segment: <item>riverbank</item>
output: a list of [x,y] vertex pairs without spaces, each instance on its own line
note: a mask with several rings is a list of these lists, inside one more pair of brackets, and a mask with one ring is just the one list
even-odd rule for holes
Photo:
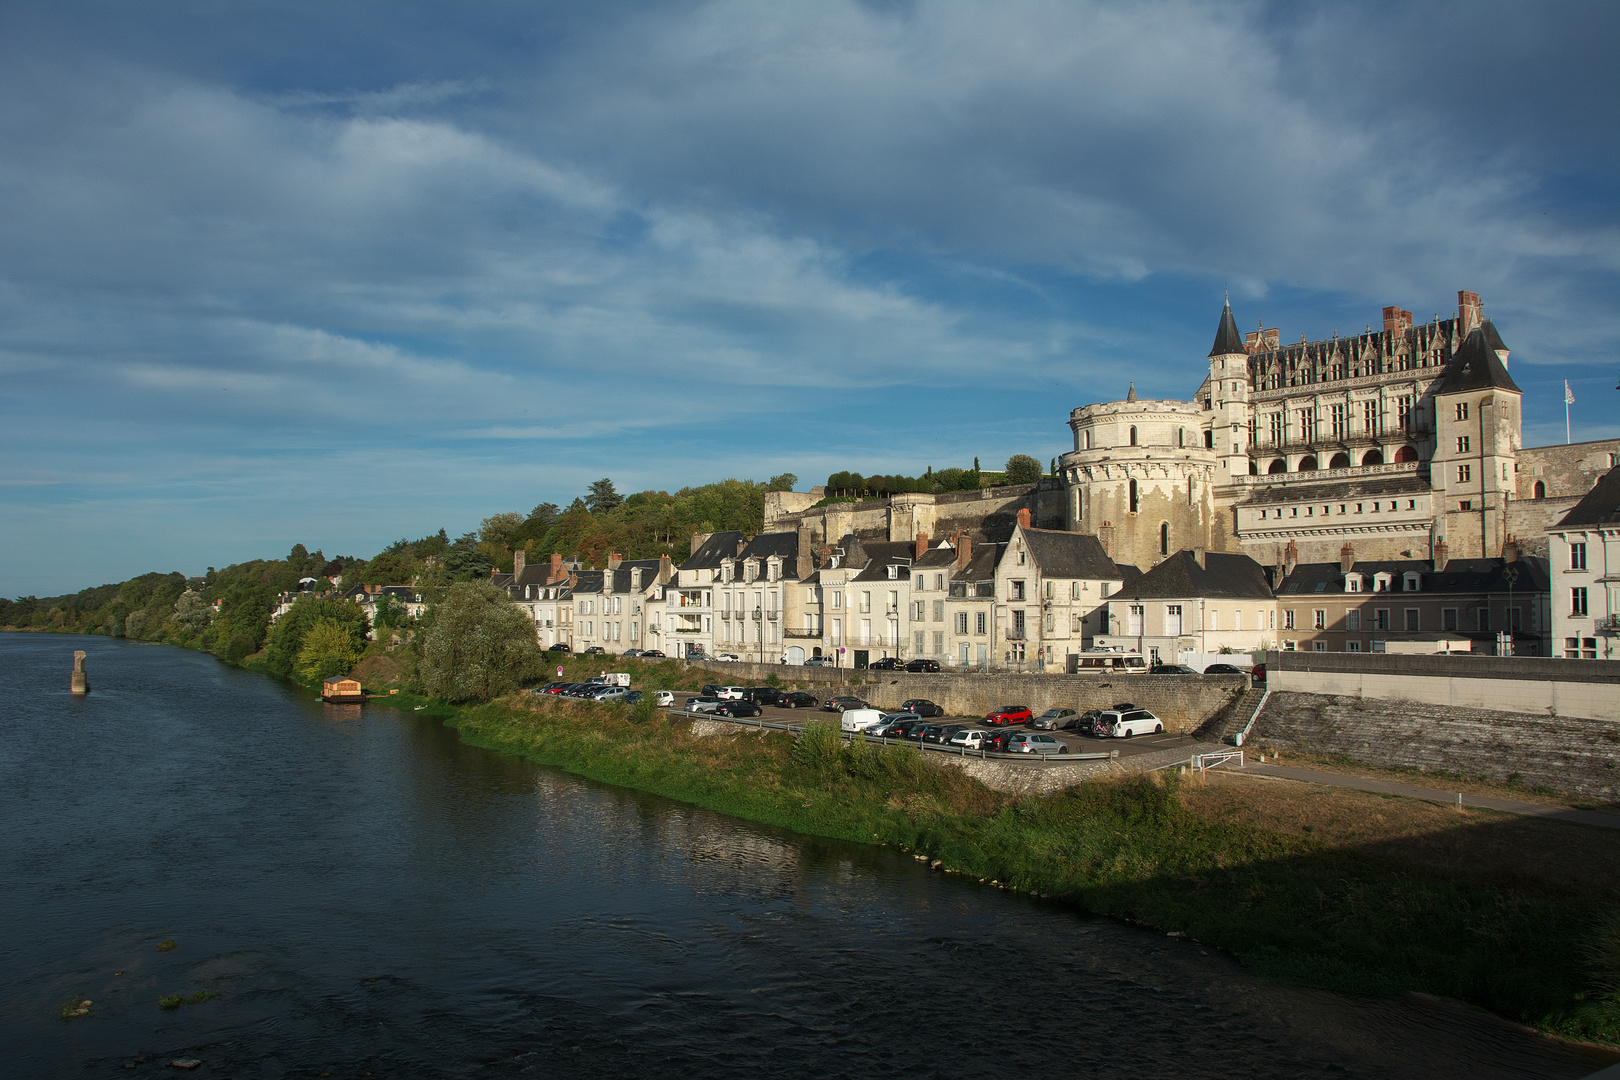
[[[686,722],[632,718],[631,710],[518,695],[495,704],[459,709],[408,697],[397,706],[440,718],[470,744],[804,834],[901,848],[939,869],[1187,937],[1229,951],[1257,975],[1342,991],[1383,995],[1420,992],[1468,1002],[1561,1038],[1620,1046],[1620,1003],[1600,995],[1590,955],[1606,921],[1614,918],[1614,890],[1581,874],[1559,881],[1556,868],[1478,872],[1476,863],[1415,858],[1360,832],[1354,840],[1262,827],[1233,812],[1231,796],[1214,813],[1195,785],[1160,775],[1086,784],[1049,799],[1018,798],[991,791],[954,769],[939,769],[908,748],[843,747],[827,728],[798,742],[780,731],[695,736]],[[1452,843],[1491,845],[1507,826],[1486,814],[1451,827]],[[1595,851],[1595,839],[1571,845],[1595,863],[1620,858],[1620,851]]]

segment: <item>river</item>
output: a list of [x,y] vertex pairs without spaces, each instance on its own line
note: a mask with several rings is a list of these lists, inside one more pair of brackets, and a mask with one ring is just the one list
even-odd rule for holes
[[[1364,999],[1258,981],[1217,951],[932,872],[902,854],[801,837],[467,747],[438,722],[380,706],[326,706],[295,688],[182,649],[91,638],[0,633],[0,1070],[13,1077],[179,1076],[170,1059],[201,1060],[199,1075],[245,1078],[549,1076],[755,1078],[763,1074],[824,1077],[1579,1077],[1606,1060],[1538,1038],[1480,1013],[1435,1001]],[[76,699],[67,692],[73,649],[86,649],[93,693]],[[158,998],[202,991],[217,996],[166,1012]],[[88,998],[90,1015],[64,1022],[63,1004]]]

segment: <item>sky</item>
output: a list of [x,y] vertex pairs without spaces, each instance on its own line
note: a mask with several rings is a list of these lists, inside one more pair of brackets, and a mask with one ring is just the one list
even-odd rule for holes
[[1455,314],[1457,290],[1477,291],[1510,348],[1530,446],[1564,441],[1563,381],[1569,380],[1575,440],[1620,437],[1620,72],[1617,4],[1211,4],[735,2],[651,3],[5,2],[0,12],[0,595],[55,595],[153,570],[186,572],[307,548],[366,558],[399,537],[472,531],[486,515],[569,501],[606,475],[624,492],[796,473],[801,491],[834,471],[905,473],[1070,450],[1069,410],[1126,394],[1189,399],[1200,382],[1226,293],[1241,327],[1279,327],[1284,341],[1361,332],[1394,303],[1423,320]]

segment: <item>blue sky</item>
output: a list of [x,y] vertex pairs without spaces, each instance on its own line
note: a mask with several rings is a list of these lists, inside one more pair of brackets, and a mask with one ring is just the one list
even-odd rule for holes
[[0,595],[54,594],[142,573],[283,556],[293,544],[365,557],[399,536],[472,530],[487,514],[570,500],[603,475],[625,492],[792,471],[808,483],[836,470],[903,472],[1065,451],[1069,409],[1125,394],[1190,397],[1228,288],[1241,326],[1279,326],[1286,340],[1362,331],[1387,303],[1446,317],[1460,288],[1479,291],[1513,353],[1530,444],[1563,441],[1562,381],[1574,386],[1576,439],[1620,436],[1620,213],[1620,73],[1609,54],[1620,29],[1616,5],[747,3],[53,3],[0,5]]

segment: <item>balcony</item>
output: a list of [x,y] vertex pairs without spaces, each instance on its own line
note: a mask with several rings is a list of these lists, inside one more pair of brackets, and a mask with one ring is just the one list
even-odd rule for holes
[[785,628],[783,632],[785,638],[802,638],[819,639],[823,637],[823,632],[818,629],[801,629]]
[[[762,609],[757,608],[753,610],[752,616],[752,620],[756,622],[762,621],[763,615]],[[741,617],[741,613],[739,613],[739,617]]]
[[730,621],[732,616],[730,610],[725,610],[720,613],[720,618],[725,621]]
[[770,621],[776,621],[779,616],[779,612],[775,610],[766,611],[766,619]]
[[1613,635],[1620,634],[1620,614],[1612,614],[1598,617],[1595,622],[1597,632],[1607,635]]
[[1011,628],[1006,631],[1004,636],[1007,640],[1014,641],[1026,640],[1027,632],[1026,628]]

